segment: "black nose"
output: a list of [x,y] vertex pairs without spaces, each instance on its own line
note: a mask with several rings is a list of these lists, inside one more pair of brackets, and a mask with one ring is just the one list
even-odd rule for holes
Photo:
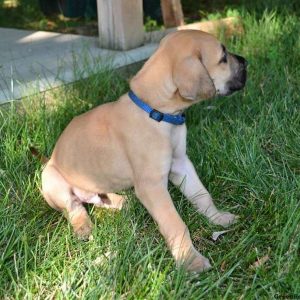
[[237,55],[235,55],[235,56],[239,63],[243,65],[245,67],[247,67],[248,63],[248,62],[244,57]]

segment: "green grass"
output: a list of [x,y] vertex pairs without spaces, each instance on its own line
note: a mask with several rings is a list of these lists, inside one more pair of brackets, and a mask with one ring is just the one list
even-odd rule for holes
[[[245,35],[226,40],[228,48],[247,57],[249,61],[249,78],[245,90],[230,97],[217,99],[194,106],[187,111],[188,138],[188,152],[201,178],[215,199],[219,207],[240,215],[240,221],[215,243],[211,238],[212,232],[223,229],[208,223],[206,219],[198,215],[175,187],[169,187],[176,206],[189,228],[195,245],[213,264],[213,269],[206,273],[198,275],[189,275],[177,269],[155,224],[131,191],[126,191],[130,200],[119,213],[88,207],[94,224],[93,240],[86,242],[78,241],[73,235],[70,227],[64,218],[46,205],[39,192],[41,165],[28,152],[29,145],[36,145],[44,154],[49,155],[60,133],[72,117],[103,102],[114,100],[128,89],[127,82],[112,71],[106,70],[86,80],[25,99],[20,103],[3,106],[0,115],[0,298],[15,299],[244,299],[300,298],[300,260],[299,256],[300,230],[300,86],[300,20],[292,11],[286,12],[282,9],[254,16],[241,10],[245,27]],[[270,258],[260,267],[254,270],[250,265],[267,254]]]

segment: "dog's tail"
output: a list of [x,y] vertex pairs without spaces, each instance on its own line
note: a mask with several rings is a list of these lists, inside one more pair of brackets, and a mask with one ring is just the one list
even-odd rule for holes
[[37,158],[42,164],[46,164],[49,160],[49,158],[41,154],[36,148],[31,146],[29,149],[30,149],[31,154]]

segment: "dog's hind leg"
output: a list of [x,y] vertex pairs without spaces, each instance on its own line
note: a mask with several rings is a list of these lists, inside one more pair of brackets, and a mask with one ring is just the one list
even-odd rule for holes
[[57,210],[64,212],[67,218],[71,224],[73,228],[75,233],[78,237],[83,239],[87,239],[91,233],[92,225],[91,221],[88,215],[86,210],[78,197],[73,193],[72,188],[56,168],[52,165],[47,164],[42,174],[42,192],[45,199],[51,207]]

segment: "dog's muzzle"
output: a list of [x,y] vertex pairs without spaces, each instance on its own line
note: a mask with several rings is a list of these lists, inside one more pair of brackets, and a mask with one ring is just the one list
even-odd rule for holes
[[238,62],[238,68],[233,77],[227,84],[227,91],[228,91],[226,95],[229,95],[236,91],[241,90],[245,85],[247,77],[247,65],[248,63],[246,59],[241,56],[237,55],[234,55],[234,56]]

